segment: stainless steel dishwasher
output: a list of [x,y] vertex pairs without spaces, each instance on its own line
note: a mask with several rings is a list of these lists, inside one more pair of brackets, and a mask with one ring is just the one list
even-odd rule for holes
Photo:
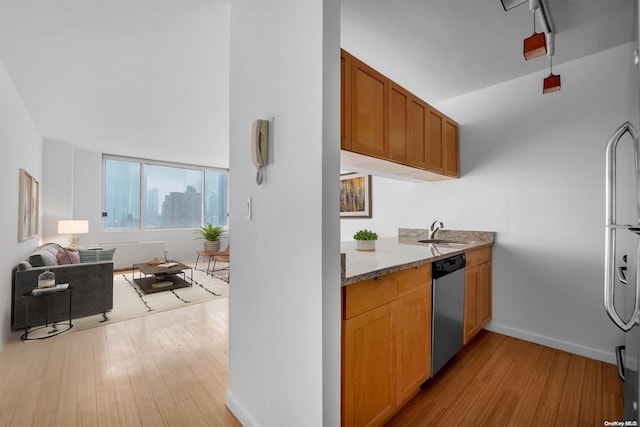
[[435,375],[463,346],[463,321],[464,299],[464,270],[466,263],[465,254],[461,254],[432,263],[432,282],[433,286],[432,309],[433,316],[432,321],[432,363],[431,376]]

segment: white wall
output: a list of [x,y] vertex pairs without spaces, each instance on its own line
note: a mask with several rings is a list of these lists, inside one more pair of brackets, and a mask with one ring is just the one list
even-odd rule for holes
[[441,219],[447,228],[497,231],[497,242],[493,254],[493,320],[489,329],[613,363],[613,347],[621,343],[621,335],[604,312],[602,299],[604,246],[604,152],[606,141],[615,129],[626,120],[639,125],[637,69],[632,64],[633,44],[629,44],[553,68],[562,78],[562,91],[542,96],[542,80],[548,73],[537,73],[444,102],[436,107],[460,122],[460,153],[462,177],[458,180],[419,184],[380,179],[373,180],[374,216],[371,220],[342,220],[341,239],[350,240],[354,228],[367,227],[392,236],[396,227],[427,227],[432,220]]
[[341,404],[341,287],[340,279],[341,269],[340,252],[339,183],[340,145],[339,141],[340,129],[340,61],[339,57],[340,29],[340,0],[324,0],[323,5],[323,111],[322,202],[322,255],[323,289],[322,306],[323,392],[323,426],[336,426],[340,424]]
[[[325,343],[336,351],[339,338],[339,287],[338,176],[339,48],[338,37],[339,9],[333,0],[246,0],[231,3],[230,168],[232,172],[230,210],[230,224],[233,231],[231,253],[233,265],[230,293],[229,382],[227,404],[245,426],[322,426],[324,411],[332,416],[324,421],[329,425],[339,424],[338,354],[328,355],[322,350]],[[250,133],[252,121],[259,118],[270,120],[270,158],[263,185],[257,186],[250,153]],[[329,391],[324,390],[323,363],[329,363],[328,381],[333,383],[334,395],[331,402],[323,402]],[[243,220],[244,201],[250,197],[254,200],[252,221]],[[335,318],[324,324],[323,314],[329,311]],[[325,93],[330,104],[322,105]],[[330,204],[331,192],[336,199]]]
[[47,242],[56,242],[66,246],[68,243],[67,236],[57,236],[57,229],[58,219],[82,219],[73,217],[73,176],[74,164],[73,160],[74,152],[72,144],[45,139],[43,143],[43,156],[48,160],[43,165],[43,176],[47,186],[47,191],[42,195],[43,211],[43,239]]
[[[22,260],[39,244],[41,234],[26,241],[18,242],[18,209],[19,187],[19,169],[23,168],[39,181],[41,194],[48,189],[42,179],[42,138],[24,105],[3,64],[0,61],[0,152],[0,173],[2,184],[0,188],[0,198],[2,205],[0,212],[0,269],[2,276],[0,298],[0,348],[6,343],[10,334],[11,304],[11,272],[13,267]],[[39,225],[43,225],[41,216]]]

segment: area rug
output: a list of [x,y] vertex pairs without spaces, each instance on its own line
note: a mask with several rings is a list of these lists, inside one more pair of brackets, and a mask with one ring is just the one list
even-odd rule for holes
[[[223,271],[215,271],[215,276],[207,275],[205,271],[200,269],[200,264],[197,269],[193,269],[193,281],[192,286],[148,294],[144,294],[134,281],[131,271],[124,274],[114,273],[114,294],[113,309],[107,313],[109,320],[102,323],[103,318],[102,314],[73,319],[73,328],[68,332],[73,332],[126,320],[164,311],[170,310],[229,296],[229,289],[228,278],[218,274]],[[190,272],[186,271],[186,280],[190,282]],[[185,264],[193,266],[193,262]]]

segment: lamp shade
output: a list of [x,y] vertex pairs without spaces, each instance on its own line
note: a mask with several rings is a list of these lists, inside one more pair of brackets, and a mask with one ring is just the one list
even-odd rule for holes
[[524,40],[524,44],[523,53],[526,60],[529,60],[547,54],[546,37],[544,33],[535,33],[529,37]]
[[83,234],[88,233],[88,220],[58,220],[58,234]]
[[557,75],[551,74],[543,80],[543,94],[559,91],[561,87],[560,75]]
[[69,240],[69,248],[77,248],[79,243],[79,238],[76,234],[83,234],[88,233],[88,220],[58,220],[58,234],[70,234]]

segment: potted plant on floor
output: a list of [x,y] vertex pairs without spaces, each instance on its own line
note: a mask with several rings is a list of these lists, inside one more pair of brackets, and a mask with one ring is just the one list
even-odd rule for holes
[[365,229],[364,229],[355,233],[353,237],[356,241],[356,250],[361,251],[375,251],[375,242],[378,238],[378,236],[375,232]]
[[198,235],[197,239],[204,239],[204,251],[219,251],[220,243],[219,239],[224,235],[226,231],[223,226],[213,226],[210,222],[207,226],[199,228],[193,231]]

